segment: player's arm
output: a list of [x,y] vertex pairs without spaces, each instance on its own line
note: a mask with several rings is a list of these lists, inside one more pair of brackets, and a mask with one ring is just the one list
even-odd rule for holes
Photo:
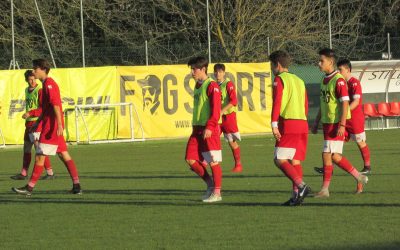
[[312,133],[315,134],[318,132],[318,128],[321,118],[321,108],[319,108],[317,114],[316,118],[315,119],[314,123],[311,130]]
[[347,85],[344,79],[338,79],[336,83],[336,90],[335,88],[336,95],[339,100],[341,109],[341,114],[339,123],[339,127],[337,133],[338,136],[343,136],[345,133],[345,129],[347,117],[347,114],[349,106],[349,97],[348,92]]
[[226,88],[228,94],[230,99],[230,101],[226,106],[222,107],[221,113],[224,114],[226,111],[235,106],[237,106],[237,97],[236,93],[235,88],[232,82],[228,82]]
[[54,105],[53,107],[56,118],[57,124],[57,135],[59,136],[63,135],[62,117],[62,114],[61,109],[59,105]]
[[360,103],[360,99],[362,94],[360,82],[358,80],[354,82],[353,82],[350,87],[355,91],[350,91],[355,94],[352,96],[353,100],[350,104],[349,107],[352,112]]
[[217,83],[213,82],[209,84],[207,91],[208,98],[210,103],[210,117],[206,123],[206,127],[203,134],[203,138],[205,139],[211,137],[213,129],[217,126],[218,126],[218,122],[221,114],[221,93],[219,87]]
[[273,87],[273,100],[271,114],[271,122],[272,132],[275,138],[279,141],[281,137],[281,135],[279,131],[278,126],[279,119],[281,106],[282,102],[282,98],[284,86],[282,81],[280,77],[276,76],[274,80]]

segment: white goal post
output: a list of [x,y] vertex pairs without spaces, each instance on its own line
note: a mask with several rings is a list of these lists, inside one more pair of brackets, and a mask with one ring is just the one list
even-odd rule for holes
[[[112,104],[97,104],[79,105],[75,105],[75,118],[76,138],[76,142],[79,144],[83,143],[86,144],[112,143],[121,142],[128,142],[143,141],[145,140],[143,127],[136,109],[133,103],[116,103]],[[118,112],[117,107],[128,106],[128,110],[127,115],[129,115],[130,129],[130,134],[129,138],[118,138],[118,137],[110,139],[95,139],[91,138],[90,132],[88,126],[84,113],[87,110],[102,110],[100,109],[108,110],[114,106],[114,114],[115,124],[117,131],[118,129],[118,122],[117,124],[118,116]],[[83,142],[80,138],[79,119],[81,118],[86,136],[87,140]],[[135,132],[134,134],[136,128],[134,124],[134,113],[137,121],[141,135],[139,138],[135,138]]]

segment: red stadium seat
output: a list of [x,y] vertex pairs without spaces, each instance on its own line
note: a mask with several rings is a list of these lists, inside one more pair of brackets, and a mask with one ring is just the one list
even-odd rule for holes
[[395,115],[399,115],[400,117],[400,102],[391,102],[390,105],[390,112]]
[[396,114],[391,113],[390,107],[389,103],[378,103],[378,113],[384,116],[390,117],[391,116],[396,116]]
[[375,104],[371,103],[365,103],[363,106],[364,113],[365,117],[368,121],[369,126],[372,130],[371,125],[371,120],[376,119],[380,120],[382,125],[382,129],[384,129],[384,126],[383,115],[378,112],[375,106]]

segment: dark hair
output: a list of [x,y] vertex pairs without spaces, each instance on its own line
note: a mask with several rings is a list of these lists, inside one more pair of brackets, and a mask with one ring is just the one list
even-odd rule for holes
[[337,59],[336,55],[334,50],[329,48],[324,48],[319,51],[319,55],[322,55],[326,57],[331,58],[334,62],[335,63]]
[[36,59],[32,61],[34,70],[35,68],[39,68],[46,71],[46,74],[48,74],[50,70],[50,63],[45,59]]
[[350,71],[351,73],[352,67],[351,63],[349,59],[345,58],[346,59],[340,59],[337,63],[337,67],[343,66],[347,67]]
[[25,81],[28,82],[28,78],[32,76],[34,76],[33,71],[31,70],[26,70],[24,74],[25,78]]
[[289,54],[286,51],[278,50],[273,52],[269,55],[269,59],[273,64],[277,65],[279,63],[282,67],[287,68],[290,66],[291,62],[291,58]]
[[201,69],[201,68],[205,67],[205,71],[207,74],[208,63],[209,63],[207,59],[205,57],[199,56],[190,59],[187,64],[189,66],[197,69]]
[[214,65],[214,71],[216,71],[221,70],[225,72],[225,65],[223,64],[218,63]]

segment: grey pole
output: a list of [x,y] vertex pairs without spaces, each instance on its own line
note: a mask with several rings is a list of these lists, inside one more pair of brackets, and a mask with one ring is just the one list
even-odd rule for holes
[[146,39],[145,42],[145,54],[146,62],[146,66],[148,66],[148,43]]
[[45,37],[47,45],[48,45],[49,50],[52,60],[54,67],[57,68],[55,62],[54,58],[49,42],[45,29],[42,19],[38,5],[36,0],[34,0],[38,14],[41,24]]
[[206,0],[207,12],[207,25],[208,41],[208,49],[209,63],[211,63],[211,43],[210,39],[211,41],[210,32],[210,26],[209,9],[209,0]]
[[391,52],[390,37],[390,33],[387,33],[387,37],[388,47],[388,60],[391,60]]
[[80,3],[80,11],[81,25],[81,29],[82,45],[82,62],[84,68],[85,66],[85,48],[84,37],[84,33],[83,16],[83,0],[81,0]]
[[270,54],[270,37],[267,37],[267,47],[268,57]]
[[14,71],[15,69],[16,64],[15,55],[15,44],[14,27],[14,17],[13,4],[13,0],[11,0],[11,19],[12,35],[12,61],[11,66],[12,64]]
[[332,50],[332,38],[331,23],[331,15],[330,4],[330,0],[328,0],[328,17],[329,21],[328,19],[329,23],[329,41],[330,47]]

